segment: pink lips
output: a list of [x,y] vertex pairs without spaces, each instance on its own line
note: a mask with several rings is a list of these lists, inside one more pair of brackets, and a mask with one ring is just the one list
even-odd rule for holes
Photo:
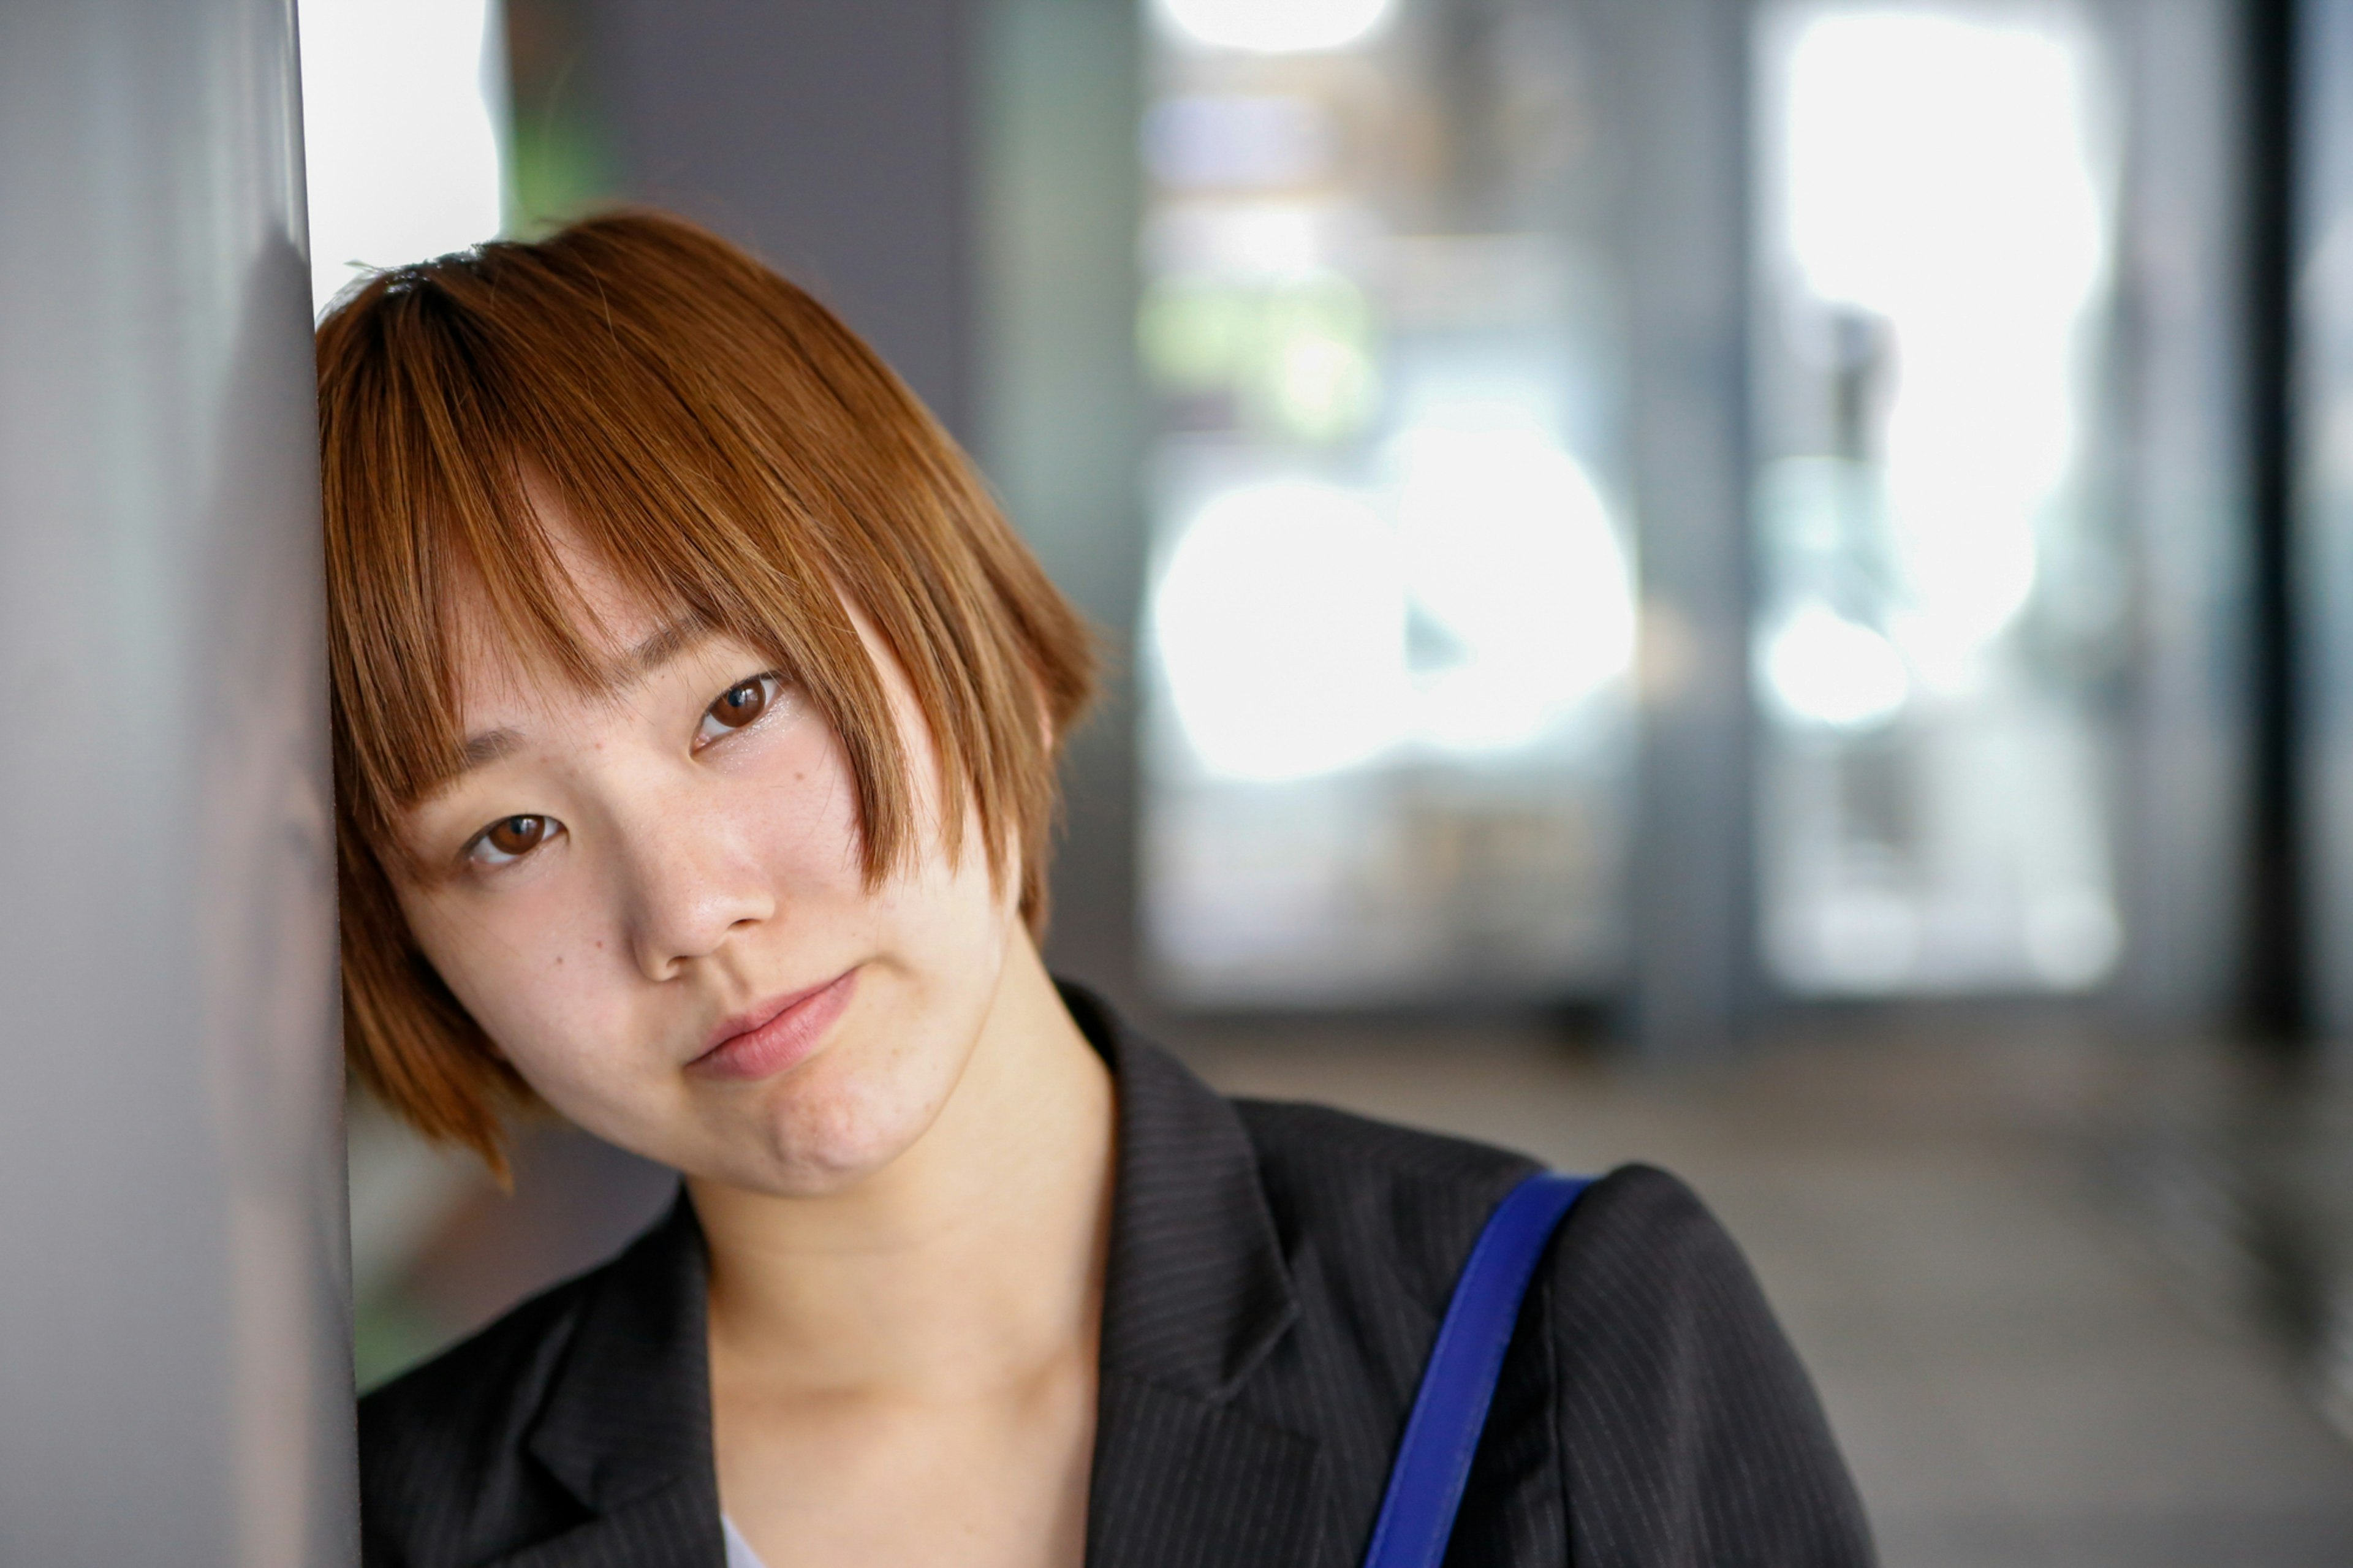
[[690,1070],[707,1077],[735,1080],[759,1079],[784,1071],[812,1054],[831,1025],[840,1016],[851,998],[857,972],[854,968],[821,985],[771,1000],[722,1023],[713,1032],[709,1048],[688,1064]]

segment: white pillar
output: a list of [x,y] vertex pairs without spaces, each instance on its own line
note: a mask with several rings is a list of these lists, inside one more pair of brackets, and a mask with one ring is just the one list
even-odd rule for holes
[[291,0],[0,0],[0,1563],[56,1568],[333,1568],[355,1560],[332,874],[310,322]]

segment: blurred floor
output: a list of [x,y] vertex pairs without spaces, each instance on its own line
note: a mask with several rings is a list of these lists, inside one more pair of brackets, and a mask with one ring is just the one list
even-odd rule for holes
[[1215,1034],[1186,1053],[1229,1092],[1314,1100],[1513,1145],[1570,1170],[1597,1171],[1635,1158],[1672,1168],[1695,1187],[1739,1238],[1820,1384],[1892,1568],[2353,1563],[2353,1447],[2320,1415],[2311,1370],[2353,1348],[2330,1242],[2348,1234],[2327,1199],[2353,1189],[2341,1180],[2284,1205],[2309,1226],[2264,1229],[2261,1204],[2245,1205],[2245,1131],[2288,1173],[2322,1179],[2353,1145],[2341,1119],[2290,1131],[2263,1094],[2182,1053],[2137,1061],[2049,1025],[1897,1037],[1859,1024],[1779,1044],[1746,1068],[1641,1075],[1590,1062],[1531,1031]]

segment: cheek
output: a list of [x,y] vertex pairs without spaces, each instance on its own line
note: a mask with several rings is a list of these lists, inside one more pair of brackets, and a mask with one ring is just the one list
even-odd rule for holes
[[729,839],[745,846],[770,883],[786,901],[863,890],[863,837],[856,790],[843,758],[829,736],[808,731],[787,740],[724,805],[724,831]]
[[614,1021],[612,942],[598,927],[594,907],[550,889],[547,896],[514,898],[488,911],[456,907],[433,900],[404,900],[418,945],[452,993],[513,1066],[548,1099],[560,1100],[563,1080],[604,1076],[595,1068]]

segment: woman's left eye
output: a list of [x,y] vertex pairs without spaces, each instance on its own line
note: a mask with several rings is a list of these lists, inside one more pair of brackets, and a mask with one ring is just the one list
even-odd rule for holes
[[725,690],[706,708],[697,732],[698,742],[707,743],[750,726],[767,711],[776,700],[781,682],[775,674],[764,674],[741,680]]

